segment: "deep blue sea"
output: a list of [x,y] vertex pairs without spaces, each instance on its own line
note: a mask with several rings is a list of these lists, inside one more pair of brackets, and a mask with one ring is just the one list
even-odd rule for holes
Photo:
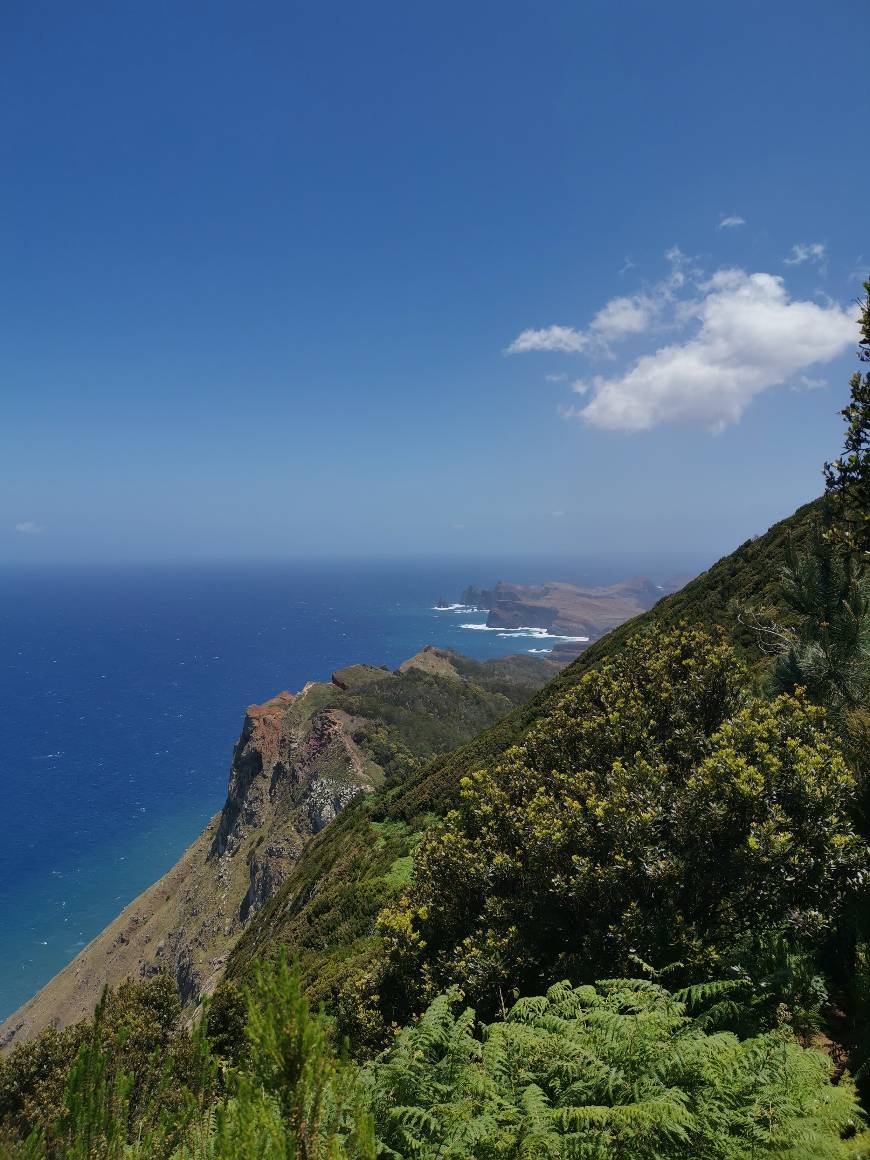
[[[335,668],[358,661],[395,666],[429,642],[482,659],[539,646],[541,642],[460,628],[486,617],[434,611],[438,598],[455,599],[468,582],[487,586],[500,577],[527,582],[552,578],[603,584],[644,569],[644,561],[592,567],[576,561],[465,562],[288,564],[226,567],[64,569],[0,574],[0,700],[3,716],[0,738],[3,820],[0,842],[0,1019],[5,1017],[71,959],[124,905],[166,871],[224,801],[230,757],[246,705],[327,677]],[[656,578],[666,576],[668,565],[659,561]]]

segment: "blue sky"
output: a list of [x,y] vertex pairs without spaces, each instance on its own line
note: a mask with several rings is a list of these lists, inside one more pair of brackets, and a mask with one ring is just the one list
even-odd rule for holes
[[314,555],[491,554],[685,548],[709,558],[726,551],[820,491],[820,463],[837,452],[852,356],[850,307],[870,266],[866,132],[866,44],[870,21],[866,0],[733,2],[343,4],[35,3],[6,12],[0,59],[3,172],[0,223],[0,560],[26,562]]

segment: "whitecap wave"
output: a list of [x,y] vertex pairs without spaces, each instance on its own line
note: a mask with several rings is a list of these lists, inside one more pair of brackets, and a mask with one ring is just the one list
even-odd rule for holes
[[442,612],[450,612],[456,614],[481,614],[488,613],[489,609],[458,603],[454,603],[456,604],[431,606],[431,610]]
[[590,637],[582,636],[551,634],[547,629],[534,626],[519,626],[514,629],[506,630],[498,626],[490,626],[486,624],[472,623],[465,623],[458,627],[473,630],[495,632],[502,638],[520,638],[543,639],[556,642],[581,643],[589,642]]

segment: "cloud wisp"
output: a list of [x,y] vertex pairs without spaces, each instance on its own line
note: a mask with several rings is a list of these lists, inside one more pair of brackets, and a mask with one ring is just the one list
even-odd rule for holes
[[732,229],[740,227],[746,224],[746,221],[743,217],[736,214],[731,214],[727,215],[722,215],[716,229]]
[[[855,313],[835,303],[792,299],[781,276],[724,268],[708,277],[693,269],[683,255],[670,251],[671,276],[646,293],[612,300],[599,311],[586,331],[570,331],[578,338],[570,349],[577,354],[608,350],[617,339],[644,333],[675,336],[671,341],[637,357],[622,373],[579,378],[571,384],[572,391],[585,397],[583,404],[560,408],[562,414],[604,430],[639,432],[667,424],[697,425],[715,432],[737,423],[754,398],[765,390],[788,383],[800,390],[818,389],[822,382],[803,373],[838,356],[855,340]],[[547,345],[545,338],[553,328],[522,333],[508,351],[566,349]]]
[[44,526],[32,520],[24,520],[15,524],[14,529],[16,533],[28,536],[34,536],[43,534],[46,530]]
[[509,355],[532,352],[585,353],[596,355],[610,355],[615,345],[628,338],[645,332],[691,278],[700,274],[678,247],[673,247],[664,253],[670,269],[666,277],[649,289],[629,295],[619,295],[609,300],[595,315],[585,330],[559,325],[523,330],[504,351]]
[[656,301],[644,294],[614,297],[599,310],[586,330],[560,325],[554,325],[540,329],[530,328],[521,332],[506,349],[507,354],[543,351],[569,353],[582,353],[588,351],[603,353],[612,345],[633,334],[639,334],[647,329],[657,308]]
[[803,392],[828,389],[829,383],[823,378],[815,378],[804,375],[800,375],[796,381],[792,385],[793,391]]
[[819,265],[824,262],[826,257],[826,246],[821,243],[794,243],[789,255],[782,260],[787,265],[799,265],[809,262]]

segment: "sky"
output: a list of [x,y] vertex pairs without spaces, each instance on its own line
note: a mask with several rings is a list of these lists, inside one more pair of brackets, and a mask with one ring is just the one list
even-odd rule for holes
[[687,0],[494,3],[320,2],[34,3],[6,8],[0,45],[0,563],[39,564],[337,556],[470,555],[685,550],[713,560],[821,492],[821,463],[838,452],[856,337],[855,300],[870,269],[866,72],[867,0],[737,0],[722,6]]

